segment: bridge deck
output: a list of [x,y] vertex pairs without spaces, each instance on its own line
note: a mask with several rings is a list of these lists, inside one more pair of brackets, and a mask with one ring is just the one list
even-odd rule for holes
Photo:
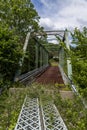
[[[39,101],[37,98],[31,99],[28,97],[27,96],[25,100],[22,108],[16,125],[15,130],[67,130],[67,128],[64,123],[56,107],[52,102],[48,101],[44,104],[43,101]],[[52,67],[50,67],[41,75],[37,77],[36,82],[44,84],[53,84],[57,83],[60,84],[64,84],[61,74],[58,67],[56,66]]]
[[44,84],[53,84],[57,83],[60,84],[64,84],[60,71],[58,67],[59,66],[52,66],[48,68],[41,76],[37,77],[36,82]]

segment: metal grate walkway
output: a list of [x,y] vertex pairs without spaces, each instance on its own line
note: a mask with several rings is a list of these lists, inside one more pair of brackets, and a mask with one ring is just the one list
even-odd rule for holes
[[16,125],[15,130],[41,130],[40,115],[38,99],[34,98],[35,99],[31,99],[27,97],[26,97],[21,111],[19,116],[18,121]]
[[28,97],[26,97],[20,113],[16,126],[14,130],[67,130],[67,128],[64,123],[55,105],[51,103],[43,104],[45,105],[41,104],[41,106],[37,98],[31,99]]
[[43,106],[42,107],[42,112],[44,124],[44,130],[67,130],[67,129],[58,111],[55,105],[51,103],[48,103]]

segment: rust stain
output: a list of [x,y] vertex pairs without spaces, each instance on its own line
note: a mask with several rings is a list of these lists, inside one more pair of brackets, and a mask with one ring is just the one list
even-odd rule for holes
[[60,71],[58,67],[59,66],[52,66],[48,68],[43,74],[36,78],[36,82],[43,84],[53,84],[57,83],[60,84],[64,84]]

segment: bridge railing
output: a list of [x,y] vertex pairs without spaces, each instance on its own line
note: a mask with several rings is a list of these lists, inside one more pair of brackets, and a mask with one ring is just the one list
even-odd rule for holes
[[46,70],[49,65],[45,65],[39,68],[37,68],[33,70],[21,75],[17,77],[16,76],[16,81],[18,81],[22,83],[24,83],[30,80],[30,82],[33,78],[34,80],[34,77],[42,73]]
[[[49,56],[48,52],[45,48],[41,43],[41,40],[38,39],[38,37],[34,36],[34,38],[31,32],[27,34],[24,45],[23,49],[24,55],[22,59],[20,59],[19,64],[20,65],[19,69],[16,73],[14,79],[14,81],[18,81],[18,80],[20,81],[25,78],[26,80],[26,77],[31,75],[31,76],[38,72],[39,70],[40,72],[42,68],[43,71],[45,65],[45,67],[48,66],[48,60]],[[27,74],[24,74],[25,73]]]
[[63,43],[64,41],[64,45],[61,45],[59,53],[59,63],[60,65],[63,69],[66,74],[71,81],[72,79],[72,67],[71,58],[69,53],[70,49],[70,44],[69,35],[69,31],[67,30],[65,30],[64,34],[64,38]]
[[85,101],[81,96],[78,90],[78,88],[73,81],[72,76],[72,67],[71,58],[69,54],[70,53],[66,53],[70,51],[70,44],[69,37],[69,33],[66,29],[65,34],[65,39],[64,37],[65,41],[64,39],[65,46],[67,50],[65,50],[64,46],[60,46],[59,55],[59,66],[61,73],[63,79],[65,84],[68,85],[69,84],[72,90],[75,94],[76,95],[80,98],[85,108],[87,109],[87,105]]

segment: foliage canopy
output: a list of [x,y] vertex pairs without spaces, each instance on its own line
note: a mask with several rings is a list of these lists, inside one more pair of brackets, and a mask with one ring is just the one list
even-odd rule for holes
[[15,74],[15,72],[19,67],[19,62],[23,54],[22,49],[24,43],[25,37],[28,31],[31,31],[31,28],[35,31],[39,30],[40,28],[38,24],[39,17],[38,14],[34,8],[33,4],[32,4],[31,0],[1,0],[0,3],[0,37],[0,77],[4,78],[2,79],[7,79],[12,80]]
[[75,81],[75,83],[76,81],[78,85],[82,88],[86,88],[87,86],[87,28],[85,27],[84,26],[83,31],[81,31],[77,29],[74,30],[74,34],[72,35],[73,37],[73,41],[76,45],[76,49],[75,47],[72,51],[72,57],[73,71],[74,72],[73,77]]

